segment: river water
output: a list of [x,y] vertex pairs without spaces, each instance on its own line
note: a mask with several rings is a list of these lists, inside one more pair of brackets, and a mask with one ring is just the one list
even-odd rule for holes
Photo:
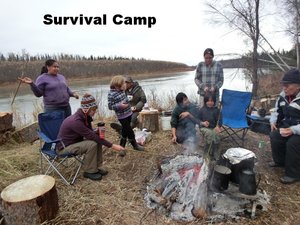
[[[163,76],[154,78],[139,80],[139,83],[143,88],[146,94],[148,100],[154,100],[160,103],[160,105],[167,108],[169,101],[175,101],[175,97],[178,92],[185,92],[192,102],[197,100],[197,88],[194,82],[195,71],[189,71],[187,72],[181,72],[175,73],[166,77]],[[20,92],[15,99],[13,104],[14,110],[12,108],[11,104],[12,98],[0,88],[0,112],[7,112],[16,111],[24,124],[29,123],[33,121],[33,112],[37,110],[37,107],[42,107],[42,98],[38,98],[34,96],[29,87],[28,87],[26,91],[22,93]],[[97,84],[90,84],[88,85],[80,84],[80,86],[70,86],[71,90],[77,91],[81,97],[86,92],[93,94],[99,101],[99,106],[102,116],[110,116],[114,113],[107,108],[107,94],[109,89],[109,85]],[[238,69],[224,69],[224,83],[221,89],[229,89],[243,91],[250,91],[252,87],[250,83],[243,78],[242,70]],[[80,104],[80,100],[78,100],[71,98],[72,113],[76,111]],[[11,96],[13,92],[16,90],[11,90]]]

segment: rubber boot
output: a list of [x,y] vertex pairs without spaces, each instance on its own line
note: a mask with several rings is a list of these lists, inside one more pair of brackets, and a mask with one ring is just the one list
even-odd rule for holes
[[138,144],[135,139],[130,139],[129,141],[133,147],[134,149],[135,150],[140,151],[144,151],[144,147]]
[[[127,140],[126,138],[121,137],[120,141],[120,145],[125,148]],[[125,150],[121,150],[119,153],[119,156],[123,157],[127,155],[126,154]]]
[[110,124],[111,128],[115,130],[119,135],[121,135],[122,129],[122,125],[121,124],[117,122],[114,122]]
[[127,139],[122,137],[121,137],[120,141],[120,145],[125,148],[127,141]]

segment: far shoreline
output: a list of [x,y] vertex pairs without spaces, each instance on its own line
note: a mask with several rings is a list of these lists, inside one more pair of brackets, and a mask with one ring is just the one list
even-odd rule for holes
[[[75,87],[84,83],[88,85],[97,83],[102,84],[109,84],[111,79],[113,75],[105,75],[107,76],[97,77],[90,77],[72,78],[68,76],[65,76],[67,80],[69,86],[75,86]],[[166,70],[155,72],[153,72],[149,73],[149,72],[137,74],[127,74],[130,76],[135,80],[149,79],[159,77],[163,77],[174,76],[174,73],[178,73],[183,72],[192,71],[195,69],[181,68],[183,69],[170,70]],[[19,84],[19,80],[15,82],[11,82],[1,83],[0,86],[1,93],[1,97],[9,97],[15,93]],[[29,85],[25,84],[22,83],[19,88],[18,93],[19,94],[27,94],[30,89]]]

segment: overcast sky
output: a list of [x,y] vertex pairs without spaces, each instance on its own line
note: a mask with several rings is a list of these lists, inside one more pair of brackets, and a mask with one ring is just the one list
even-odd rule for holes
[[[205,48],[210,47],[214,49],[217,59],[221,59],[223,54],[234,53],[243,54],[250,49],[244,42],[243,37],[224,26],[214,26],[208,22],[211,16],[205,14],[204,0],[190,0],[186,1],[176,0],[89,0],[1,0],[0,15],[0,41],[1,45],[0,52],[5,55],[10,52],[19,53],[24,49],[31,55],[48,53],[49,54],[63,53],[90,56],[120,56],[182,62],[190,65],[194,65],[203,59],[203,52]],[[69,16],[77,17],[81,15],[89,17],[102,17],[106,13],[107,20],[105,25],[45,25],[43,21],[46,14],[65,17]],[[284,49],[289,50],[292,46],[289,39],[282,34],[277,32],[276,20],[271,19],[261,30],[276,49]],[[146,25],[115,25],[112,18],[118,14],[127,17],[156,17],[156,24],[150,28]]]

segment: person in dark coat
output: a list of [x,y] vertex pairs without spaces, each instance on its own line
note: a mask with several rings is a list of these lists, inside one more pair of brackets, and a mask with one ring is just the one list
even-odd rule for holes
[[194,148],[197,140],[196,131],[196,124],[199,124],[199,121],[197,117],[199,113],[199,109],[194,104],[190,103],[189,99],[185,93],[179,92],[176,97],[176,102],[177,104],[172,112],[170,124],[171,124],[172,140],[173,143],[180,143],[185,144],[192,143]]
[[218,149],[220,141],[219,133],[221,132],[222,121],[222,117],[221,116],[220,111],[216,105],[215,107],[215,103],[216,99],[215,95],[211,93],[207,93],[204,97],[204,106],[200,109],[199,113],[200,125],[200,132],[203,134],[205,142],[204,152],[209,154],[212,157],[217,160],[219,159],[219,154],[220,154]]
[[283,184],[289,184],[300,181],[300,71],[297,69],[292,69],[287,72],[284,75],[281,82],[283,90],[280,94],[275,105],[276,112],[272,114],[270,119],[271,129],[270,137],[273,162],[268,163],[270,167],[285,167],[285,175],[279,179]]
[[85,156],[83,162],[83,169],[84,171],[83,176],[92,180],[101,180],[108,172],[101,168],[102,164],[102,145],[115,150],[120,151],[125,151],[124,147],[112,143],[102,138],[93,130],[91,122],[93,121],[92,117],[94,116],[97,110],[97,104],[95,98],[89,94],[85,94],[81,101],[81,107],[72,115],[66,118],[61,125],[60,130],[58,136],[61,139],[64,146],[60,143],[58,145],[58,154],[72,153],[78,155],[84,154]]
[[144,92],[142,88],[137,81],[133,81],[133,80],[131,77],[127,76],[125,78],[126,87],[125,94],[126,94],[128,99],[131,106],[131,109],[133,113],[131,117],[131,127],[133,128],[137,126],[138,122],[138,117],[140,110],[141,112],[143,108],[146,102],[147,102],[145,93]]

